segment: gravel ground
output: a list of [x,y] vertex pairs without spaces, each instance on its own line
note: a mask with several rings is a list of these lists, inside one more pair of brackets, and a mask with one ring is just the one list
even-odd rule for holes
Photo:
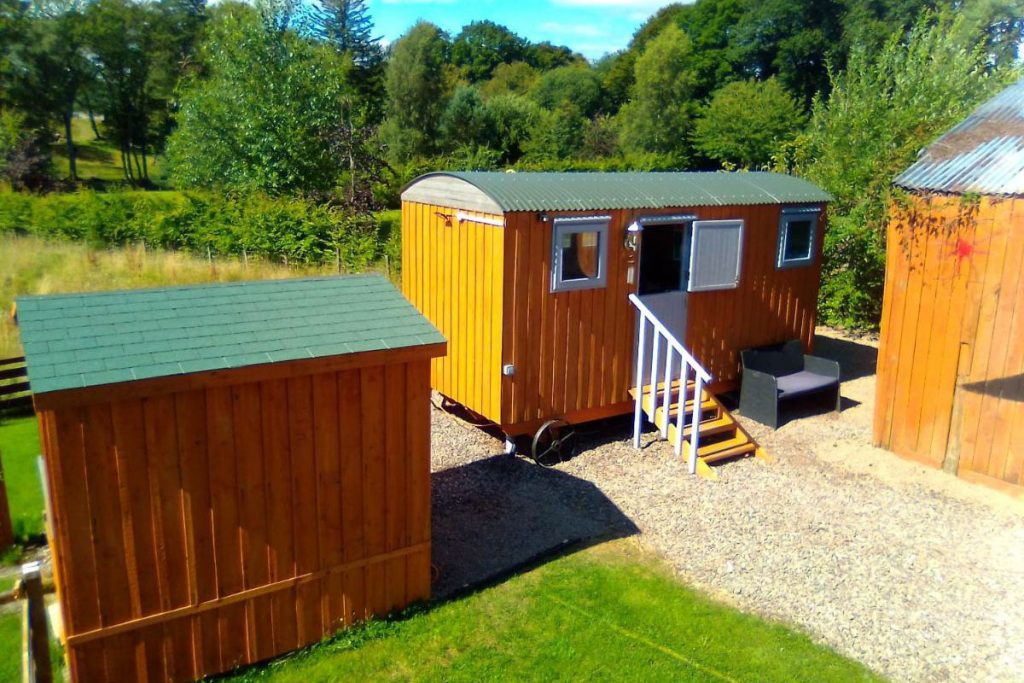
[[743,422],[777,461],[769,466],[751,457],[716,466],[721,481],[713,483],[689,476],[666,444],[646,435],[642,451],[632,449],[628,419],[591,426],[575,459],[549,470],[501,454],[502,442],[437,410],[434,415],[434,538],[439,596],[498,574],[568,541],[638,534],[642,542],[673,565],[685,581],[745,610],[797,625],[825,643],[898,681],[1007,681],[1024,679],[1024,603],[1019,598],[1024,579],[1024,502],[905,461],[869,445],[874,382],[874,342],[851,340],[821,329],[817,353],[838,359],[844,368],[844,413],[799,417],[773,432],[747,420]]

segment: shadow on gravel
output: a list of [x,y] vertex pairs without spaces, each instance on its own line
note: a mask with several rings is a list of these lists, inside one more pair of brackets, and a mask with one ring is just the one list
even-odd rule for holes
[[433,588],[434,600],[441,600],[500,581],[527,568],[541,564],[562,554],[612,539],[634,535],[639,528],[591,483],[556,470],[544,468],[515,456],[499,455],[432,474],[433,510],[433,563],[437,572]]
[[840,365],[842,381],[849,381],[876,374],[878,349],[870,345],[850,340],[818,335],[815,339],[814,355],[837,361]]

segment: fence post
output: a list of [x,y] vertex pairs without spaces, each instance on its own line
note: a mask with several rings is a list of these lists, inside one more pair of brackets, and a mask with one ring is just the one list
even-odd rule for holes
[[25,648],[23,657],[23,671],[25,683],[52,683],[53,680],[49,646],[49,638],[42,580],[38,561],[22,565],[21,590],[25,600],[25,612],[24,624]]
[[13,545],[14,541],[13,529],[6,487],[6,481],[4,475],[2,463],[2,458],[0,458],[0,552],[3,552]]

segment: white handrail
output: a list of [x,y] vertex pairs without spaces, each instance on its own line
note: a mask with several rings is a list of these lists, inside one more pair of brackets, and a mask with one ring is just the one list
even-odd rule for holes
[[652,324],[661,335],[667,338],[672,347],[682,356],[685,362],[697,371],[698,375],[706,383],[711,382],[711,376],[693,357],[676,337],[667,329],[650,309],[634,294],[630,294],[629,299],[638,309]]
[[[651,325],[651,354],[649,379],[651,387],[649,398],[650,417],[653,421],[660,404],[663,417],[661,431],[662,438],[668,438],[672,387],[674,371],[674,359],[677,354],[680,358],[679,377],[679,408],[676,418],[676,440],[674,445],[676,454],[681,456],[686,411],[687,387],[692,367],[694,378],[693,408],[690,429],[688,461],[688,468],[692,475],[696,470],[700,436],[699,427],[702,420],[701,400],[705,385],[711,381],[711,376],[693,357],[676,337],[666,328],[652,311],[636,295],[630,294],[629,299],[639,312],[636,376],[636,394],[634,416],[634,447],[640,448],[640,432],[644,408],[645,392],[644,372],[646,368],[647,326]],[[659,366],[661,339],[665,339],[665,350],[664,367]],[[662,395],[659,402],[658,391],[658,379],[662,380]]]

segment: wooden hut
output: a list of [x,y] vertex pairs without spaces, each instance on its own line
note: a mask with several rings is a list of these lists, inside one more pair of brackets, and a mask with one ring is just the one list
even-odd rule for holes
[[874,442],[898,454],[970,479],[1020,493],[1024,491],[1024,327],[1024,149],[1024,84],[1022,80],[995,97],[935,142],[894,183],[906,191],[893,203],[888,232],[886,275],[874,423]]
[[20,324],[43,444],[48,495],[48,533],[64,629],[63,635],[72,681],[192,680],[303,647],[352,623],[430,596],[429,360],[445,352],[444,338],[382,277],[373,276],[236,283],[19,299]]
[[[649,377],[673,378],[677,389],[685,367],[690,402],[708,406],[713,397],[695,389],[697,380],[713,394],[738,387],[740,349],[799,338],[809,350],[813,340],[827,194],[804,180],[772,173],[476,173],[430,173],[411,182],[402,192],[403,292],[450,340],[450,353],[432,362],[432,384],[440,393],[500,426],[511,437],[540,433],[549,420],[570,424],[633,412],[647,414],[669,437],[677,427],[663,416],[693,415],[690,404],[680,410],[679,392],[656,402]],[[736,429],[727,412],[717,404],[701,416],[720,437],[702,453],[710,458],[752,452],[753,446]]]

